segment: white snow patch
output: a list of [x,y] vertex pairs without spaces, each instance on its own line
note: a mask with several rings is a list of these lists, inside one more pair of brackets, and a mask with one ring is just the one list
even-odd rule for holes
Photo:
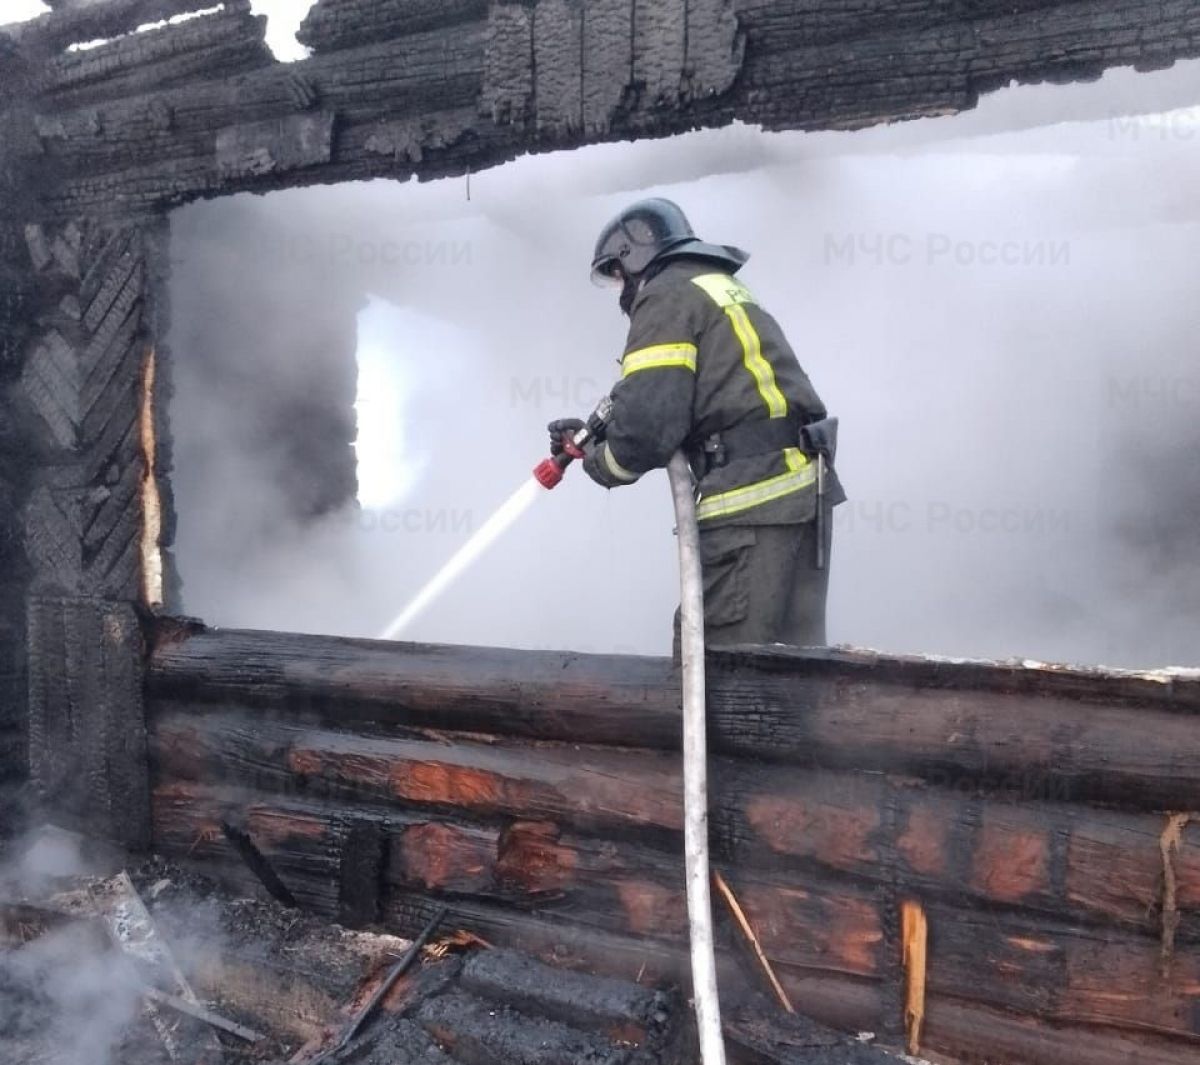
[[217,14],[225,10],[225,5],[221,3],[212,7],[176,15],[166,19],[140,25],[128,33],[111,38],[98,39],[86,42],[81,42],[70,45],[66,51],[70,52],[80,52],[93,50],[111,42],[141,33],[179,24],[199,18]]

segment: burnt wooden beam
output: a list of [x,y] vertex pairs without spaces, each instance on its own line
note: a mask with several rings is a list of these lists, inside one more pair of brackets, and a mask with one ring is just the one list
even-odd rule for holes
[[[625,0],[586,5],[412,0],[324,0],[310,15],[304,35],[319,51],[308,60],[290,64],[263,63],[258,31],[246,31],[244,52],[200,47],[204,35],[249,18],[242,5],[162,32],[162,41],[198,44],[183,56],[153,59],[149,33],[104,46],[129,57],[106,78],[96,60],[70,59],[99,78],[75,93],[60,91],[35,99],[41,144],[16,148],[41,174],[43,210],[52,216],[156,212],[197,197],[368,177],[447,176],[496,165],[521,153],[672,133],[739,120],[775,129],[844,129],[971,108],[981,93],[1009,83],[1090,79],[1116,64],[1152,68],[1200,54],[1200,36],[1189,0],[1072,0],[910,5],[899,0],[851,10],[788,0],[641,4]],[[337,114],[337,135],[329,157],[297,169],[223,174],[213,150],[218,132],[248,122],[278,122],[317,103]]]
[[[102,0],[88,4],[61,5],[61,10],[56,10],[0,30],[0,37],[6,37],[26,53],[39,60],[61,52],[73,44],[108,40],[128,34],[140,26],[216,6],[212,0]],[[226,7],[247,7],[241,0],[228,0]]]
[[[773,829],[824,852],[823,861],[765,859],[758,848],[730,846],[716,828],[715,853],[773,964],[887,982],[891,978],[889,923],[901,898],[921,898],[931,925],[931,989],[951,994],[977,980],[985,1002],[1076,1022],[1092,1011],[1106,1023],[1157,1026],[1167,1033],[1197,1034],[1188,1018],[1200,953],[1200,831],[1191,835],[1175,864],[1176,906],[1188,929],[1176,937],[1167,974],[1155,970],[1161,959],[1161,890],[1163,867],[1156,836],[1146,840],[1143,852],[1117,855],[1068,842],[1069,870],[1049,870],[1023,836],[1009,841],[995,835],[995,818],[983,809],[983,836],[964,863],[971,881],[930,874],[930,856],[907,827],[898,842],[873,831],[869,847],[847,820],[821,825],[818,812],[797,803],[796,818]],[[350,842],[347,828],[372,817],[390,852],[380,900],[385,915],[403,898],[470,899],[498,910],[603,933],[686,944],[687,925],[680,838],[656,846],[614,834],[585,835],[550,821],[511,820],[499,826],[402,806],[376,810],[197,785],[162,783],[154,794],[155,847],[166,855],[228,866],[237,864],[227,844],[212,829],[232,807],[243,810],[272,861],[287,872],[298,896],[332,915],[341,903],[329,874]],[[1130,872],[1138,882],[1124,906],[1143,900],[1147,913],[1140,922],[1103,908]],[[1073,820],[1105,819],[1099,811],[1074,809]],[[1039,892],[1033,885],[1053,877],[1058,883]],[[880,856],[878,869],[865,865],[872,852]],[[1123,991],[1107,1001],[1114,978]],[[845,852],[861,854],[850,871]],[[721,808],[728,799],[718,792],[713,805]],[[725,944],[738,941],[729,927]]]
[[[212,0],[95,0],[91,3],[63,4],[61,8],[27,21],[0,29],[0,37],[7,36],[27,51],[37,54],[49,54],[63,50],[72,44],[117,37],[131,32],[141,25],[216,6]],[[226,7],[240,6],[238,0],[227,0]]]
[[[1149,974],[1157,963],[1157,944],[1151,939],[1042,921],[1006,923],[986,911],[974,912],[951,906],[931,909],[930,983],[925,1047],[950,1051],[966,1046],[1007,1060],[1062,1065],[1126,1062],[1131,1053],[1156,1065],[1183,1065],[1195,1058],[1197,1038],[1193,1025],[1197,954],[1192,950],[1179,957],[1175,976],[1126,982],[1131,974]],[[798,877],[773,896],[740,870],[725,870],[774,954],[774,967],[799,1010],[821,1021],[851,1031],[883,1031],[891,1004],[885,987],[889,968],[876,960],[884,948],[877,909],[887,902],[873,893]],[[410,887],[386,893],[382,916],[385,927],[411,937],[443,904],[451,907],[450,923],[498,946],[513,946],[558,966],[646,982],[687,981],[686,939],[617,931],[580,918],[568,919],[491,897],[459,893],[447,896]],[[754,980],[726,948],[721,955],[722,982],[731,1006]],[[216,862],[210,853],[203,867],[236,885],[247,886],[250,875],[239,862]]]
[[266,18],[252,15],[248,3],[228,3],[220,10],[182,23],[123,36],[91,48],[54,55],[36,69],[33,84],[40,112],[85,107],[101,127],[106,120],[106,112],[96,110],[97,103],[141,95],[149,89],[160,92],[178,86],[241,74],[276,63],[264,40]]
[[[1126,674],[1013,664],[961,663],[846,652],[776,652],[761,650],[709,654],[709,715],[713,750],[723,755],[808,766],[903,773],[961,790],[978,787],[1012,795],[1119,803],[1146,809],[1189,809],[1200,792],[1200,766],[1192,756],[1200,726],[1200,677],[1193,673]],[[186,631],[165,622],[149,662],[147,695],[155,707],[201,711],[205,706],[244,710],[257,718],[281,714],[311,724],[357,724],[374,728],[484,733],[497,736],[677,751],[680,726],[677,679],[669,660],[449,647],[233,631]]]
[[64,818],[93,834],[139,851],[150,843],[150,811],[146,733],[142,696],[143,640],[137,619],[130,605],[83,599],[36,597],[29,605],[30,714],[29,735],[31,775],[38,797],[53,817]]
[[373,0],[318,0],[307,14],[297,36],[302,43],[319,53],[373,43],[419,32],[487,19],[489,0],[394,0],[390,3]]
[[[156,626],[147,682],[149,696],[160,706],[180,705],[242,707],[281,712],[290,720],[356,726],[487,733],[530,739],[554,739],[666,749],[677,747],[680,724],[676,676],[668,661],[630,656],[601,656],[539,651],[515,651],[213,629],[163,621]],[[629,733],[629,713],[636,713],[640,725],[635,736]]]

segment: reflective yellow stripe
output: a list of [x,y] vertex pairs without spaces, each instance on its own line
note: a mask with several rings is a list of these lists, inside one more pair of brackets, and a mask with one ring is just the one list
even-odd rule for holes
[[647,369],[667,367],[681,367],[696,372],[697,346],[691,343],[670,343],[656,345],[640,349],[627,353],[622,360],[623,377],[627,377],[634,373]]
[[753,304],[757,302],[748,288],[742,282],[727,274],[716,273],[694,277],[691,281],[702,289],[723,309],[742,304]]
[[815,465],[798,449],[787,449],[784,454],[790,471],[750,485],[702,498],[697,505],[697,518],[703,520],[734,515],[802,490],[814,484],[816,479]]
[[792,447],[784,450],[784,457],[789,469],[793,471],[798,471],[809,465],[810,461],[806,454],[797,447]]
[[604,464],[613,477],[626,483],[632,483],[638,479],[639,475],[622,466],[614,457],[610,446],[606,443],[602,445]]
[[702,289],[727,315],[743,349],[745,366],[754,378],[759,393],[767,407],[770,418],[786,417],[788,407],[786,399],[779,388],[771,364],[762,354],[761,341],[743,305],[758,303],[743,282],[727,274],[715,273],[695,277],[691,281]]
[[760,338],[742,305],[734,305],[726,308],[725,312],[742,346],[745,366],[754,378],[759,393],[767,407],[770,418],[780,418],[786,416],[788,408],[787,401],[778,386],[772,366],[762,353]]

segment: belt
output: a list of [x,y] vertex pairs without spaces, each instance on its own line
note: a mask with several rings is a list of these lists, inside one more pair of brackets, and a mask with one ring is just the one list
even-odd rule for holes
[[794,416],[774,419],[760,419],[735,426],[688,442],[686,449],[689,461],[698,477],[702,478],[715,469],[738,460],[801,446],[801,420]]

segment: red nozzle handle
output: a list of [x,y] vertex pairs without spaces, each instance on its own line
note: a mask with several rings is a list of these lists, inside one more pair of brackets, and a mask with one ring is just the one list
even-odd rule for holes
[[554,458],[547,458],[538,464],[533,470],[533,474],[538,483],[548,490],[552,489],[558,485],[563,479],[564,470]]

